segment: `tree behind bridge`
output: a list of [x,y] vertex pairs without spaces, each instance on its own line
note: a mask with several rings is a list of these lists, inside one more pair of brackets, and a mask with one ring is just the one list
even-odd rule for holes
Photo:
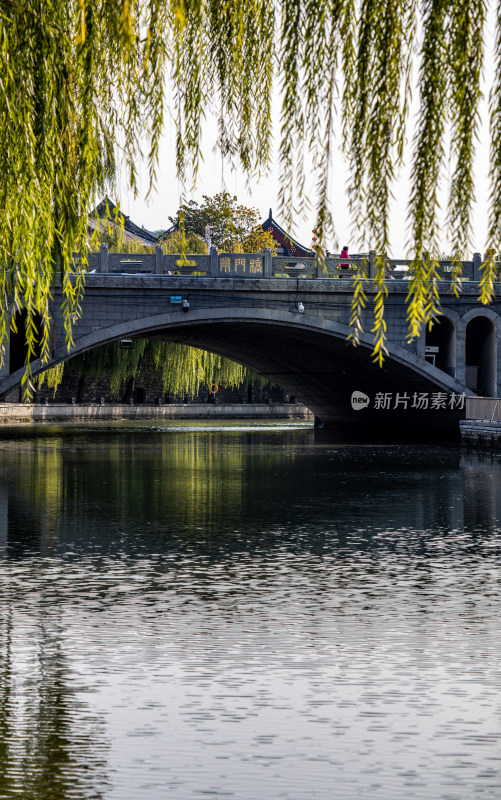
[[187,235],[191,233],[204,237],[206,228],[210,226],[213,230],[211,241],[220,251],[229,252],[262,252],[266,248],[270,248],[275,254],[277,246],[272,234],[261,227],[259,210],[237,203],[237,197],[231,195],[227,192],[222,192],[213,196],[204,195],[201,206],[195,201],[191,200],[181,206],[175,217],[169,219],[180,230],[184,230]]

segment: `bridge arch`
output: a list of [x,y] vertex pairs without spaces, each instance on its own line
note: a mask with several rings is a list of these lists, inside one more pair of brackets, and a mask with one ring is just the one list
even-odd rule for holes
[[501,317],[489,307],[469,310],[462,318],[465,325],[465,334],[464,347],[466,370],[466,384],[468,388],[477,393],[492,397],[498,396],[498,336],[501,330]]
[[[363,428],[363,421],[380,426],[390,425],[395,430],[409,427],[409,417],[397,410],[385,417],[364,412],[363,417],[352,410],[351,399],[352,391],[360,391],[373,400],[376,394],[382,392],[411,396],[415,392],[462,392],[464,387],[451,376],[398,344],[388,343],[388,356],[382,369],[372,363],[372,337],[368,334],[361,334],[359,347],[355,348],[346,340],[351,328],[347,325],[321,317],[288,310],[235,306],[198,309],[184,313],[176,309],[99,329],[78,338],[69,354],[64,345],[56,349],[50,366],[103,344],[125,338],[153,338],[178,342],[212,351],[234,359],[281,386],[306,405],[326,424],[354,425]],[[20,382],[23,372],[19,370],[0,381],[0,394],[8,391]],[[38,362],[31,363],[34,376],[46,367]]]

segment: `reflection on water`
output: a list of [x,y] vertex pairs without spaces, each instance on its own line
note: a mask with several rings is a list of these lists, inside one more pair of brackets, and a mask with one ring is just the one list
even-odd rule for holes
[[86,691],[86,683],[78,682],[71,671],[64,649],[65,633],[58,618],[54,618],[41,606],[27,614],[18,611],[12,603],[6,603],[0,618],[0,797],[21,797],[25,800],[76,797],[103,798],[109,785],[107,759],[109,749],[101,716],[91,712],[79,695]]
[[326,435],[300,426],[245,428],[233,425],[227,431],[201,425],[178,429],[45,430],[0,440],[0,798],[83,800],[232,797],[240,800],[334,798],[497,798],[501,796],[499,687],[501,675],[500,599],[501,460],[496,454],[472,455],[457,449],[335,447]]

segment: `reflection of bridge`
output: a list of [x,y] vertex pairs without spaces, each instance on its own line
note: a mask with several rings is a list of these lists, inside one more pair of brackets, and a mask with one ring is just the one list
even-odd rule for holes
[[[371,333],[363,334],[358,349],[348,344],[351,291],[350,273],[335,257],[327,259],[327,273],[319,270],[312,259],[272,258],[270,254],[219,254],[213,249],[209,256],[190,256],[190,263],[181,265],[179,256],[163,254],[159,246],[154,254],[111,254],[104,245],[99,253],[89,256],[89,273],[81,318],[75,327],[73,355],[122,338],[146,337],[177,341],[222,354],[244,364],[278,384],[301,400],[327,425],[357,431],[364,435],[389,432],[398,437],[456,430],[457,420],[462,414],[462,395],[478,392],[488,396],[500,395],[497,342],[501,327],[500,305],[497,301],[487,308],[477,302],[480,256],[464,264],[463,292],[459,299],[447,294],[444,280],[442,314],[430,333],[413,343],[406,342],[406,262],[391,261],[386,304],[389,355],[382,370],[371,362]],[[11,334],[10,358],[0,375],[0,396],[18,385],[23,373],[22,325],[19,334]],[[51,303],[52,329],[51,339],[52,365],[68,358],[60,312],[61,296],[56,288]],[[370,279],[367,284],[369,301],[364,327],[367,332],[372,328],[371,296],[373,292]],[[374,254],[367,256],[369,277],[373,276]],[[35,375],[43,368],[38,360],[31,365]],[[352,403],[355,390],[365,396]],[[451,263],[440,263],[446,274]]]

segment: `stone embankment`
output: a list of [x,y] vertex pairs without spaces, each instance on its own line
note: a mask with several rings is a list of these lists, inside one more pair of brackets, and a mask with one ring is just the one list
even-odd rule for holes
[[475,445],[496,448],[501,448],[501,421],[491,420],[468,419],[460,422],[461,436],[461,443],[469,445]]
[[40,404],[0,403],[0,422],[13,424],[18,423],[61,422],[85,422],[119,420],[161,420],[165,421],[187,419],[281,419],[313,421],[313,415],[304,405],[287,403],[265,404],[227,404],[223,405],[209,404],[178,404],[152,405],[112,404]]

